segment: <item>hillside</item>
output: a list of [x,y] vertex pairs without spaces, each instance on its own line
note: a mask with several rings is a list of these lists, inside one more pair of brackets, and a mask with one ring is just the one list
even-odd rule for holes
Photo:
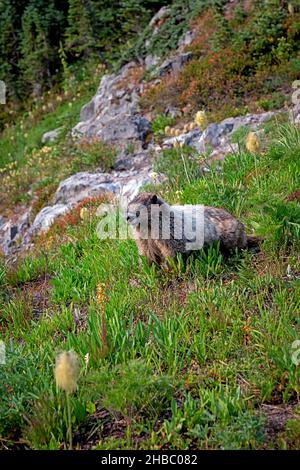
[[[78,10],[82,2],[63,2],[59,17],[56,2],[49,2],[47,21],[40,22],[45,2],[23,2],[22,8],[10,3],[18,12],[18,61],[15,69],[6,36],[0,33],[0,69],[17,87],[9,87],[7,106],[1,108],[0,163],[0,338],[5,346],[5,361],[0,347],[0,449],[26,449],[300,449],[299,391],[300,223],[300,85],[300,9],[297,1],[197,1],[191,2],[128,1],[121,12],[106,2],[88,2],[96,15]],[[217,244],[192,255],[186,264],[179,255],[165,271],[140,258],[134,239],[99,238],[99,223],[105,219],[108,205],[117,211],[121,198],[131,199],[142,190],[153,191],[172,204],[200,204],[225,208],[245,225],[248,234],[260,237],[260,249],[237,251],[226,257]],[[37,54],[30,56],[42,77],[32,91],[22,91],[37,69],[22,60],[32,18],[52,55],[50,82],[44,79],[44,60]],[[57,354],[72,350],[76,354],[78,378],[66,394],[58,373]],[[52,33],[54,11],[61,28],[56,39]],[[4,1],[0,8],[0,25],[10,11]],[[140,26],[134,21],[137,10],[141,12]]]

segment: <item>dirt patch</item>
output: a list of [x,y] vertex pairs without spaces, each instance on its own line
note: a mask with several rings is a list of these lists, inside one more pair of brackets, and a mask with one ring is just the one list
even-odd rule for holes
[[274,448],[278,447],[277,443],[277,439],[285,432],[287,422],[292,419],[296,417],[295,411],[296,411],[297,406],[298,408],[300,403],[296,402],[289,405],[282,404],[280,405],[275,405],[263,404],[260,410],[261,414],[266,418],[266,422],[264,428],[266,435],[266,440],[264,446],[265,448],[269,448],[272,441]]
[[299,189],[295,191],[286,198],[286,199],[287,202],[298,201],[296,202],[300,203],[300,189]]
[[[108,410],[98,407],[93,415],[89,416],[85,423],[78,430],[74,437],[74,444],[82,450],[91,450],[100,442],[108,438],[123,441],[126,439],[126,433],[128,424],[124,418],[118,413],[114,413],[114,417]],[[146,433],[135,435],[134,431],[131,437],[132,447],[139,447],[142,441],[148,437]]]
[[31,307],[32,311],[32,316],[34,320],[39,320],[45,311],[49,309],[52,287],[50,283],[50,277],[46,276],[47,277],[40,278],[33,282],[24,285],[22,292]]

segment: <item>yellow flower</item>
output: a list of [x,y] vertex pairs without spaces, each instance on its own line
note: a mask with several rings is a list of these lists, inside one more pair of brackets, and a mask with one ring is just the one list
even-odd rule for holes
[[105,284],[103,283],[99,283],[97,287],[97,294],[96,299],[97,297],[97,302],[100,306],[101,308],[104,306],[106,298],[105,293]]
[[79,364],[78,359],[76,354],[72,350],[67,352],[65,351],[61,353],[57,356],[55,370],[54,374],[57,386],[66,392],[71,393],[77,390],[77,382],[79,374]]
[[258,153],[260,149],[260,144],[257,136],[255,132],[250,132],[247,137],[246,142],[246,146],[247,150],[251,153]]
[[180,144],[178,140],[176,139],[173,144],[174,149],[175,148],[179,148]]
[[177,137],[181,135],[181,131],[178,129],[176,129],[175,132],[175,136]]
[[84,221],[88,219],[89,213],[88,209],[85,207],[83,207],[80,211],[80,218]]
[[295,11],[294,7],[292,3],[289,3],[288,6],[288,11],[291,16],[294,16]]
[[194,122],[193,122],[189,124],[189,131],[190,131],[194,130],[197,126],[198,125]]
[[165,135],[169,136],[170,135],[171,127],[170,126],[166,126],[164,130],[165,134]]
[[195,122],[201,129],[205,129],[206,128],[208,123],[206,113],[203,109],[202,111],[198,111],[195,116]]

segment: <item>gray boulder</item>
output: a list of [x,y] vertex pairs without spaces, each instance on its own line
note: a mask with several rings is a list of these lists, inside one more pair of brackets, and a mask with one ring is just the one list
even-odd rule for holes
[[30,229],[30,234],[33,235],[43,232],[47,231],[53,223],[59,216],[63,215],[70,210],[70,206],[62,204],[55,204],[57,205],[44,207],[37,215]]
[[12,248],[19,243],[20,243],[23,236],[26,232],[29,226],[30,222],[30,209],[23,214],[19,217],[13,221],[9,219],[6,223],[3,219],[3,223],[0,226],[0,247],[4,254],[4,255],[8,255]]
[[97,173],[81,172],[72,176],[61,182],[55,194],[54,201],[56,205],[61,204],[66,204],[69,206],[73,206],[84,199],[98,196],[103,193],[107,192],[114,193],[118,192],[119,186],[113,182],[111,175],[103,173]]
[[161,66],[159,68],[159,74],[161,77],[167,74],[168,73],[172,73],[176,74],[192,59],[193,55],[190,51],[185,53],[180,53],[173,56],[165,60]]
[[164,19],[168,17],[169,17],[171,10],[165,6],[166,7],[162,7],[152,18],[149,24],[149,26],[153,29],[157,28],[159,23]]
[[134,61],[123,67],[118,75],[113,74],[103,76],[97,92],[93,99],[81,109],[81,120],[73,130],[72,135],[89,137],[96,136],[108,142],[119,145],[120,147],[124,146],[124,142],[133,141],[139,142],[142,147],[145,143],[145,138],[150,129],[150,122],[141,116],[138,102],[139,100],[139,94],[142,88],[140,83],[135,84],[127,77],[132,69],[138,65]]
[[145,63],[146,69],[147,71],[155,67],[159,64],[160,60],[161,59],[157,56],[150,54],[148,54],[145,58]]
[[54,142],[58,139],[63,129],[63,127],[61,127],[56,129],[45,133],[42,137],[42,143],[45,144],[49,143]]
[[180,39],[179,38],[178,45],[178,50],[181,52],[188,46],[191,44],[195,37],[195,32],[193,31],[186,31]]

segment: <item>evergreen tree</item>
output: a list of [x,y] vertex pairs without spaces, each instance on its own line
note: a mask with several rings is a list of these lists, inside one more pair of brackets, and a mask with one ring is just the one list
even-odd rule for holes
[[87,3],[85,0],[69,0],[68,25],[65,36],[66,36],[65,46],[73,56],[78,57],[84,55],[86,56],[91,55],[96,46],[93,31],[91,18],[93,14],[91,3],[88,6],[91,8],[87,8]]

